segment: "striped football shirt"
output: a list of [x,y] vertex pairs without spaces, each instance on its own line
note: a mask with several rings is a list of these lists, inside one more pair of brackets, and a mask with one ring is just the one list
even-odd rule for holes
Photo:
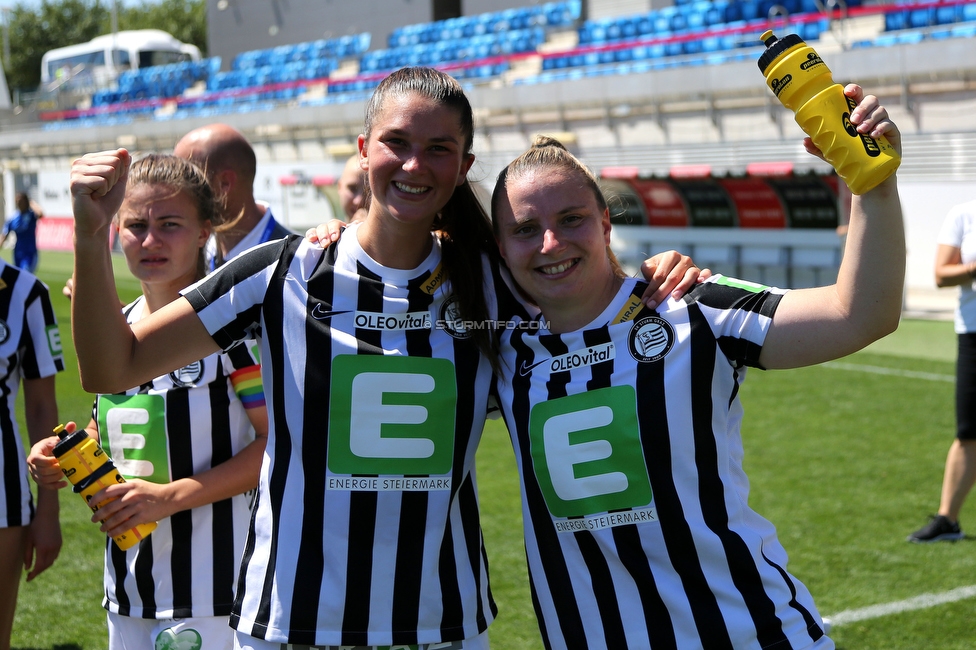
[[[209,356],[121,394],[96,396],[92,419],[97,423],[101,444],[126,480],[136,478],[160,484],[191,477],[229,460],[256,438],[243,401],[261,402],[260,390],[234,386],[233,375],[261,379],[253,340]],[[253,494],[243,494],[174,514],[158,522],[152,534],[127,551],[120,550],[109,538],[106,542],[103,606],[111,612],[130,617],[153,619],[229,616],[250,516]],[[139,298],[123,310],[129,323],[137,322],[143,316],[144,298]]]
[[639,300],[645,284],[628,279],[603,314],[584,330],[557,335],[539,327],[508,330],[502,337],[503,372],[496,389],[512,439],[521,478],[526,547],[534,603],[547,648],[736,648],[804,648],[823,636],[820,617],[806,588],[787,572],[785,552],[772,526],[748,506],[748,481],[742,467],[740,388],[748,366],[755,366],[772,317],[783,292],[718,276],[696,287],[681,300],[669,300],[656,311],[644,309]]
[[34,506],[29,486],[26,460],[15,412],[15,405],[22,380],[49,377],[64,369],[60,335],[47,287],[34,276],[0,260],[0,528],[25,526],[30,524],[34,514]]
[[[315,645],[378,645],[432,643],[472,638],[485,630],[497,611],[490,592],[477,500],[473,458],[483,429],[492,370],[470,338],[470,324],[459,317],[455,296],[442,270],[440,241],[434,239],[430,255],[414,270],[381,267],[359,247],[355,226],[348,227],[337,244],[324,250],[295,238],[266,244],[237,257],[185,294],[219,346],[260,332],[262,368],[270,419],[269,443],[231,624],[242,633],[270,641]],[[498,271],[485,264],[488,305],[494,305]]]

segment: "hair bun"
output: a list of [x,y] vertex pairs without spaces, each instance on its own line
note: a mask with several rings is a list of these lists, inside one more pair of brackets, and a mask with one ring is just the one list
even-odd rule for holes
[[540,134],[535,136],[531,149],[539,149],[549,147],[554,147],[566,151],[568,151],[566,147],[558,140],[546,135]]

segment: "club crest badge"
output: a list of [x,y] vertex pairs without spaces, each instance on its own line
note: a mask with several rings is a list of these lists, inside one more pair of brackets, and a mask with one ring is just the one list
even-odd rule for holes
[[174,386],[183,388],[196,386],[203,376],[204,372],[204,366],[203,359],[183,367],[169,374]]
[[441,308],[439,321],[437,324],[438,328],[443,328],[451,336],[457,339],[466,339],[471,337],[471,332],[461,317],[458,298],[453,294],[446,299]]
[[649,363],[658,361],[667,355],[673,347],[675,339],[675,332],[670,323],[664,319],[657,316],[649,316],[635,321],[630,333],[629,348],[632,356],[638,361],[644,363]]
[[0,344],[5,343],[8,339],[10,335],[10,331],[8,326],[6,322],[2,319],[0,319]]

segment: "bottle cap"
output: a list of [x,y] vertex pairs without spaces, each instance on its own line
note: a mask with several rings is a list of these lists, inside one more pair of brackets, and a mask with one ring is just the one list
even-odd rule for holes
[[766,49],[760,57],[757,64],[764,75],[766,70],[772,62],[787,50],[797,45],[802,45],[806,43],[796,34],[789,34],[780,39],[775,36],[771,30],[768,30],[761,35],[760,39],[766,45]]
[[69,434],[63,430],[58,432],[60,440],[54,447],[53,451],[54,457],[59,457],[65,454],[71,448],[81,443],[89,437],[86,429],[80,428]]

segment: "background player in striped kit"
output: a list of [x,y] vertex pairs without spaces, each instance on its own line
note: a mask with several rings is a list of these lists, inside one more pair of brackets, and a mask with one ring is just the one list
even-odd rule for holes
[[371,196],[365,221],[349,228],[337,244],[325,250],[296,238],[265,244],[231,261],[155,315],[129,327],[107,309],[113,284],[103,230],[128,162],[125,151],[96,154],[72,186],[76,220],[75,336],[84,386],[101,390],[137,383],[260,330],[264,381],[269,397],[270,433],[253,525],[232,618],[238,647],[279,650],[282,644],[353,645],[453,643],[454,649],[478,650],[487,646],[486,628],[495,616],[480,528],[473,458],[483,428],[495,350],[488,329],[464,326],[497,317],[499,300],[520,308],[497,280],[497,255],[488,219],[467,182],[473,132],[472,108],[456,80],[427,67],[398,70],[380,84],[369,103],[359,149]]
[[[537,613],[547,648],[833,648],[807,589],[786,571],[786,556],[772,525],[748,507],[748,481],[742,469],[740,389],[746,367],[787,368],[823,362],[852,352],[896,329],[900,312],[906,248],[895,177],[854,200],[845,257],[835,286],[787,292],[718,276],[697,285],[683,300],[669,300],[655,311],[640,307],[641,282],[621,277],[609,251],[610,217],[594,176],[556,142],[544,140],[501,172],[491,204],[500,250],[521,290],[538,305],[549,327],[511,329],[502,333],[499,401],[512,436],[521,477],[527,557]],[[859,104],[850,117],[860,133],[885,136],[900,149],[900,135],[877,100],[852,84],[844,91]]]
[[[159,521],[159,527],[136,547],[123,552],[107,539],[104,606],[109,610],[109,648],[167,648],[174,647],[233,648],[233,631],[227,624],[249,519],[251,497],[245,493],[256,486],[267,433],[267,417],[258,364],[252,341],[204,357],[123,393],[97,396],[87,431],[104,446],[128,482],[108,487],[92,497],[95,504],[113,497],[92,517],[110,537],[140,522]],[[152,155],[135,162],[116,187],[126,192],[116,218],[121,245],[131,272],[140,280],[143,295],[122,310],[127,322],[135,324],[179,297],[179,291],[205,275],[204,247],[217,216],[213,192],[200,168],[175,156]],[[56,436],[35,444],[30,458],[35,478],[42,484],[64,486],[57,461],[51,454]],[[83,159],[75,167],[72,182],[97,160]]]
[[35,509],[27,478],[27,469],[15,412],[18,393],[23,383],[25,418],[29,439],[33,442],[48,436],[58,421],[55,374],[64,369],[59,330],[46,286],[30,273],[0,260],[0,372],[3,400],[0,410],[0,650],[9,649],[21,571],[26,569],[28,582],[52,565],[59,553],[62,543],[59,521],[58,495],[50,490],[39,490]]

